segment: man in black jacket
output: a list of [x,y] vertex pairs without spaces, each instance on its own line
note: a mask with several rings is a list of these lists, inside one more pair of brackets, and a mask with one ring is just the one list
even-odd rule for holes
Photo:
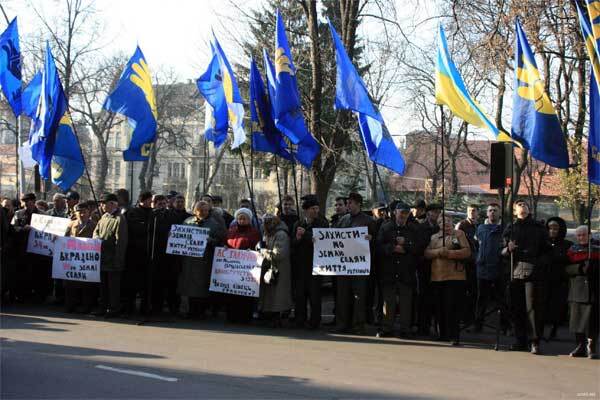
[[503,256],[510,259],[513,274],[510,289],[510,299],[514,322],[514,330],[516,342],[510,347],[513,351],[527,351],[528,330],[530,332],[531,348],[531,354],[540,354],[539,341],[543,334],[544,276],[545,254],[551,252],[548,243],[548,236],[544,226],[533,219],[529,213],[529,205],[523,200],[517,200],[514,205],[514,210],[517,220],[505,229],[504,236],[505,247],[502,251]]
[[319,205],[316,195],[307,195],[302,198],[302,208],[304,213],[304,217],[294,224],[291,244],[292,250],[292,256],[293,278],[295,282],[295,322],[297,327],[305,327],[307,316],[307,299],[310,303],[311,314],[308,329],[318,329],[321,322],[321,290],[322,276],[312,276],[314,247],[313,244],[313,228],[327,228],[329,225],[326,219],[322,218],[319,214]]
[[136,300],[138,293],[142,300],[140,310],[144,315],[148,310],[147,298],[148,274],[148,227],[150,222],[152,193],[148,191],[139,193],[137,205],[129,209],[125,216],[128,228],[128,237],[127,260],[124,271],[122,281],[122,297],[123,305],[122,309],[124,314],[130,314],[136,312]]
[[413,292],[416,286],[416,271],[419,255],[422,255],[423,249],[418,226],[413,222],[409,222],[410,206],[398,201],[395,208],[393,218],[384,223],[378,233],[376,244],[377,249],[383,264],[379,275],[381,281],[380,285],[383,290],[383,327],[377,332],[377,337],[387,337],[392,335],[397,306],[399,308],[400,320],[400,334],[404,336],[410,335]]

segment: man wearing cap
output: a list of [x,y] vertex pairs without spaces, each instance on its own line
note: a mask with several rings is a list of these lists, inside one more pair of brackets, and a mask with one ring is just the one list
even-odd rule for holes
[[426,207],[427,207],[426,203],[423,199],[419,199],[411,208],[411,212],[410,219],[412,219],[420,223],[424,222],[426,218]]
[[43,301],[48,294],[49,290],[49,278],[43,280],[39,279],[46,274],[45,270],[47,262],[47,257],[27,252],[27,245],[30,229],[31,220],[33,214],[42,214],[35,205],[36,197],[34,193],[28,193],[21,196],[22,209],[16,211],[14,215],[11,223],[14,229],[16,237],[15,242],[17,249],[15,301],[22,301],[32,293],[32,288],[35,292],[36,300]]
[[[365,304],[367,292],[367,277],[363,276],[337,276],[336,324],[333,333],[348,333],[353,331],[358,334],[365,334]],[[341,218],[338,224],[337,228],[368,227],[369,234],[365,238],[371,242],[373,231],[373,219],[361,211],[362,201],[362,196],[358,193],[350,193],[348,197],[348,213]]]
[[[223,208],[223,201],[222,196],[218,195],[214,195],[213,198],[213,206],[221,211],[221,214],[225,222],[227,228],[228,227],[229,227],[234,220],[234,216],[231,215],[228,211]],[[252,210],[252,206],[248,209]]]
[[543,335],[544,277],[543,269],[545,260],[544,256],[551,251],[547,232],[544,226],[533,219],[529,212],[529,204],[520,198],[514,204],[514,213],[516,220],[506,227],[503,236],[505,246],[502,251],[502,255],[507,258],[512,265],[513,274],[510,286],[510,299],[514,322],[515,343],[510,348],[516,351],[528,351],[528,331],[530,334],[531,354],[540,354],[540,339]]
[[303,218],[294,224],[291,244],[293,276],[295,292],[295,320],[296,326],[301,328],[305,326],[307,318],[307,299],[310,303],[311,315],[307,327],[310,329],[318,329],[321,322],[321,290],[322,276],[312,276],[313,260],[313,228],[327,228],[329,225],[326,219],[320,216],[320,210],[318,200],[315,194],[302,197]]
[[93,238],[102,239],[101,256],[100,308],[95,315],[103,315],[108,318],[114,317],[119,314],[120,305],[121,275],[124,268],[127,249],[128,235],[127,221],[120,211],[117,195],[109,193],[103,195],[100,201],[103,214],[98,223],[94,231]]
[[382,269],[379,274],[383,295],[383,322],[382,327],[378,332],[377,337],[387,337],[393,335],[393,328],[397,306],[400,314],[400,335],[409,336],[411,327],[413,292],[416,288],[416,270],[419,256],[423,254],[423,247],[418,225],[410,220],[410,206],[402,202],[396,202],[393,218],[383,224],[378,234],[376,242],[376,250],[382,261]]
[[[368,324],[373,324],[375,320],[381,322],[383,315],[383,299],[379,276],[382,261],[374,248],[374,240],[371,244],[371,270],[368,278],[367,295],[365,303],[366,309],[366,320]],[[371,210],[373,218],[373,237],[376,238],[381,227],[388,219],[388,207],[384,202],[379,202],[374,204]],[[374,316],[374,305],[375,307],[375,319]]]
[[171,210],[174,208],[174,204],[176,197],[179,194],[175,191],[172,190],[168,192],[166,196],[167,202],[167,209]]
[[[84,313],[86,314],[91,312],[97,297],[98,284],[94,282],[86,282],[65,280],[64,284],[66,312],[75,312]],[[93,234],[96,224],[90,217],[91,214],[87,204],[84,203],[75,205],[74,210],[75,216],[75,220],[71,221],[69,228],[65,236],[91,238]]]
[[75,211],[75,207],[78,203],[79,205],[80,197],[80,196],[78,192],[74,191],[70,191],[66,194],[67,210],[67,217],[73,220],[76,219]]
[[55,217],[68,218],[68,211],[66,203],[66,199],[65,195],[60,193],[56,193],[53,197],[53,208],[50,210],[49,215]]

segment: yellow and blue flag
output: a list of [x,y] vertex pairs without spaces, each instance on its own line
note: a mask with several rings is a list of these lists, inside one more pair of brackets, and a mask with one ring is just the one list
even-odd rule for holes
[[479,104],[471,97],[459,72],[450,55],[446,38],[443,28],[440,25],[438,35],[438,46],[436,63],[435,92],[436,104],[442,104],[447,106],[453,114],[474,126],[487,129],[492,133],[495,140],[502,141],[512,141],[508,134],[499,130],[481,108]]
[[254,59],[252,57],[250,68],[250,81],[249,88],[250,96],[251,138],[252,147],[255,151],[271,153],[291,161],[291,156],[287,149],[285,141],[281,135],[277,130],[274,123],[271,111],[271,105],[266,93],[264,83]]
[[357,114],[362,141],[371,161],[387,168],[401,175],[404,173],[405,163],[403,158],[387,129],[380,113],[371,101],[366,86],[350,60],[338,35],[332,23],[328,21],[335,49],[337,66],[336,83],[335,109],[352,110]]
[[215,52],[219,61],[222,79],[222,85],[227,105],[229,123],[233,132],[233,139],[231,145],[231,149],[235,149],[245,142],[246,137],[243,125],[244,110],[243,105],[243,101],[238,88],[237,82],[230,64],[221,46],[213,32],[214,48]]
[[115,88],[105,101],[103,108],[126,116],[132,128],[131,139],[128,147],[123,153],[124,161],[144,161],[148,159],[152,147],[156,139],[157,117],[157,109],[150,71],[141,49],[137,47],[133,55],[127,64]]
[[38,163],[41,177],[47,179],[51,179],[51,163],[54,152],[57,132],[61,119],[67,110],[68,105],[49,45],[47,43],[45,62],[38,104],[36,114],[32,122],[29,137],[29,142],[31,149],[33,159]]
[[[600,92],[598,84],[600,81],[600,53],[597,39],[600,39],[600,2],[596,1],[588,1],[588,12],[590,16],[589,21],[576,2],[582,34],[592,67],[592,72],[590,78],[589,98],[590,120],[588,138],[588,181],[600,186]],[[594,27],[594,29],[590,24],[590,19]]]
[[272,100],[273,104],[275,124],[282,133],[289,138],[292,143],[298,145],[294,158],[309,169],[319,152],[319,145],[308,130],[302,111],[300,96],[298,90],[296,73],[286,35],[281,13],[277,9],[276,22],[275,61],[275,95]]
[[21,58],[17,22],[16,16],[10,23],[4,32],[0,36],[0,85],[3,92],[15,115],[18,116],[21,114]]
[[[318,144],[312,135],[307,131],[296,144],[296,148],[290,156],[291,160],[295,160],[307,168],[310,168],[315,158],[318,154],[320,149]],[[277,84],[276,70],[271,61],[267,51],[263,48],[263,54],[268,87],[272,109],[272,113],[274,116],[275,103],[275,99],[278,93],[279,88]],[[275,120],[276,127],[279,132],[285,134],[285,132],[281,130],[282,125]],[[291,142],[293,143],[292,138],[286,135]],[[304,125],[304,120],[302,116],[301,118]],[[303,125],[305,129],[307,127]]]
[[525,148],[529,150],[534,158],[557,168],[569,168],[569,160],[566,141],[553,105],[544,88],[544,82],[541,77],[532,51],[520,23],[516,20],[515,71],[515,90],[513,96],[513,112],[511,133],[513,138],[522,143]]
[[[72,186],[82,175],[84,171],[84,162],[79,142],[75,134],[69,112],[65,110],[57,129],[54,147],[51,164],[51,181],[65,191],[69,190]],[[29,83],[23,92],[23,113],[35,119],[35,109],[33,104],[38,104],[40,97],[42,86],[42,75],[39,71]]]
[[204,133],[206,140],[212,141],[215,147],[219,148],[225,141],[227,137],[228,123],[228,109],[223,86],[223,76],[221,72],[221,66],[214,46],[211,43],[212,54],[212,58],[207,69],[196,81],[197,87],[200,93],[204,98],[206,102],[205,129]]

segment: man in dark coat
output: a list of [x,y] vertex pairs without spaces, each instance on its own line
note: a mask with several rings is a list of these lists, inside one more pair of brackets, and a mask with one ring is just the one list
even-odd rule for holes
[[[368,278],[367,295],[365,303],[366,311],[366,322],[371,325],[376,321],[380,323],[383,317],[383,302],[382,289],[380,285],[379,273],[381,269],[381,261],[378,254],[375,250],[375,240],[371,241],[371,271]],[[373,219],[373,238],[376,239],[380,228],[388,219],[388,208],[385,203],[380,202],[373,205],[371,212]]]
[[597,241],[590,241],[588,226],[581,226],[576,229],[577,243],[572,246],[568,252],[569,259],[572,264],[567,267],[567,273],[570,278],[570,287],[568,297],[570,308],[570,331],[576,335],[577,346],[569,355],[573,357],[587,357],[591,359],[598,359],[597,341],[600,329],[600,312],[599,308],[600,300],[600,247]]
[[417,223],[409,221],[410,207],[402,202],[398,202],[395,206],[393,218],[384,222],[378,233],[376,243],[376,250],[382,263],[379,273],[380,285],[383,295],[383,327],[377,332],[377,337],[392,336],[397,307],[399,308],[400,320],[400,335],[409,336],[411,331],[413,292],[416,288],[416,270],[419,256],[423,254],[422,241]]
[[280,206],[280,211],[278,215],[281,221],[285,223],[288,229],[288,233],[291,238],[291,233],[293,229],[294,224],[299,220],[298,214],[294,208],[294,201],[293,197],[289,195],[285,195],[282,200],[282,204]]
[[313,264],[313,254],[314,250],[313,241],[313,228],[326,228],[330,225],[319,213],[319,204],[316,195],[307,195],[302,198],[302,208],[305,216],[294,225],[291,244],[292,277],[294,281],[295,297],[295,323],[297,327],[305,327],[307,316],[307,299],[310,303],[310,307],[311,311],[310,320],[307,327],[310,329],[318,329],[321,322],[321,292],[322,276],[312,276]]
[[464,261],[465,265],[467,277],[466,286],[466,292],[464,306],[464,312],[462,316],[463,320],[469,322],[474,321],[475,317],[475,313],[477,293],[477,281],[475,265],[475,257],[477,253],[477,243],[474,238],[479,222],[479,205],[475,204],[469,204],[467,208],[467,217],[456,224],[456,229],[464,232],[469,242],[471,250],[471,259]]
[[514,203],[516,221],[505,229],[503,236],[506,247],[502,251],[502,255],[512,262],[513,274],[510,290],[510,299],[514,325],[515,343],[511,346],[511,350],[518,351],[527,351],[528,332],[530,333],[531,349],[531,354],[540,354],[540,339],[543,335],[544,277],[545,256],[549,252],[548,237],[544,226],[533,219],[529,212],[529,205],[521,199]]
[[342,217],[347,214],[347,198],[343,197],[336,197],[334,205],[334,209],[335,213],[330,217],[331,225],[332,227],[336,227],[336,225],[341,217]]
[[148,235],[150,216],[152,210],[151,206],[152,194],[149,190],[140,193],[136,206],[128,210],[125,216],[128,228],[128,236],[127,261],[123,273],[122,293],[123,309],[124,315],[136,312],[136,301],[138,294],[142,300],[140,310],[142,314],[147,314],[149,307],[147,302],[149,250]]
[[[367,277],[363,276],[337,276],[336,322],[336,329],[332,332],[337,333],[347,333],[353,331],[357,334],[363,334],[366,332],[365,327],[365,304],[367,292]],[[369,233],[366,237],[367,240],[372,241],[373,225],[373,219],[361,211],[362,201],[362,196],[357,193],[349,193],[347,205],[349,213],[341,218],[336,228],[367,227]]]

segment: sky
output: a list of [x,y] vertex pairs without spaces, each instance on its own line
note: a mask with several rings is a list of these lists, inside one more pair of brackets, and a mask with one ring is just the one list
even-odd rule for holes
[[[210,57],[209,42],[213,29],[231,62],[244,63],[244,59],[240,49],[234,41],[226,39],[229,34],[243,35],[246,28],[243,22],[243,16],[238,7],[246,11],[260,6],[261,0],[123,0],[98,0],[95,4],[99,18],[105,26],[100,40],[106,46],[104,52],[121,51],[127,55],[132,54],[138,44],[142,49],[151,69],[164,68],[172,68],[181,80],[196,79],[205,69]],[[56,16],[64,3],[60,0],[6,0],[2,2],[9,19],[17,14],[19,21],[19,29],[22,36],[34,34],[42,29],[39,18],[31,9],[35,9],[50,20]],[[403,135],[419,127],[411,116],[409,110],[400,110],[396,107],[401,106],[402,93],[394,93],[389,101],[390,107],[383,106],[381,110],[387,125],[392,135]],[[400,19],[413,18],[425,18],[435,12],[429,2],[421,2],[418,12],[413,8],[406,8],[404,0],[396,0]],[[374,20],[366,19],[359,33],[367,36],[381,28],[380,23]],[[422,33],[429,39],[432,29],[431,23],[422,26]],[[420,36],[421,32],[416,32],[416,37]]]

